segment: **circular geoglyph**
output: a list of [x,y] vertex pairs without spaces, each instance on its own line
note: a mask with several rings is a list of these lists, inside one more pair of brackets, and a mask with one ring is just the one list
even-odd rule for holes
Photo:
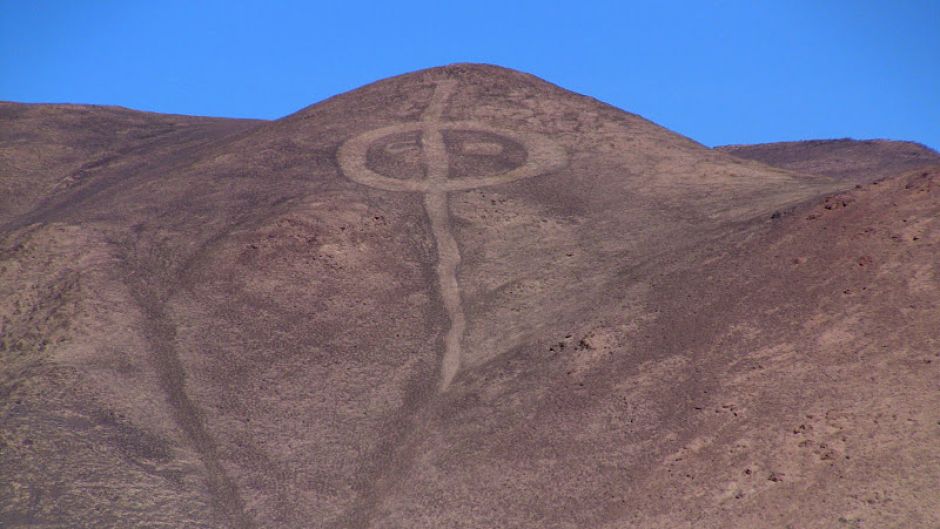
[[[471,189],[505,183],[540,175],[563,167],[566,163],[566,153],[560,146],[544,136],[496,128],[474,121],[441,122],[437,121],[420,121],[378,128],[352,138],[339,147],[338,160],[344,173],[351,179],[364,185],[391,191],[427,192],[432,191],[445,192]],[[447,131],[483,133],[501,138],[520,145],[525,152],[525,161],[519,166],[498,174],[486,175],[468,175],[461,178],[447,178],[447,147],[443,145],[442,134]],[[421,179],[403,179],[381,174],[369,167],[368,160],[369,149],[383,138],[408,133],[419,133],[422,139],[415,147],[425,151],[426,172],[432,177]],[[477,155],[498,154],[498,144],[495,151],[489,150],[486,144],[471,145]],[[393,144],[387,151],[393,153],[405,147]],[[434,178],[435,173],[444,178]]]

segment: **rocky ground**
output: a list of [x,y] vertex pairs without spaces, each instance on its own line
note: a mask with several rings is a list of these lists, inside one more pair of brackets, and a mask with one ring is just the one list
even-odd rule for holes
[[940,155],[917,144],[883,141],[817,141],[710,149],[644,119],[521,73],[488,65],[453,65],[386,79],[269,122],[160,115],[107,107],[0,103],[0,523],[3,527],[458,528],[754,528],[917,528],[940,526],[940,279]]

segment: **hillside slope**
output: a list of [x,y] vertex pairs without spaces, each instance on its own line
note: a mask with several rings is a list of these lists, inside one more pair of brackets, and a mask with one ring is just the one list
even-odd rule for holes
[[52,105],[0,102],[0,198],[0,226],[38,206],[41,200],[53,200],[55,196],[78,186],[83,181],[94,179],[102,182],[102,173],[126,175],[144,171],[159,160],[163,163],[185,151],[205,145],[216,139],[252,128],[257,121],[156,114],[115,107],[56,104]]
[[[938,194],[935,169],[909,174],[858,189],[840,178],[791,172],[709,149],[640,118],[521,73],[491,66],[454,65],[383,80],[271,122],[206,122],[157,147],[124,153],[68,185],[35,191],[28,209],[6,194],[0,202],[12,216],[0,236],[0,520],[9,527],[748,527],[774,519],[774,526],[927,526],[940,520],[929,486],[940,479],[936,394]],[[12,159],[37,174],[73,174],[76,162]],[[166,125],[142,125],[144,137]]]
[[817,140],[746,145],[719,146],[717,150],[743,158],[759,161],[769,165],[799,172],[824,175],[856,183],[867,183],[931,165],[940,164],[940,154],[922,145],[911,142],[880,140]]

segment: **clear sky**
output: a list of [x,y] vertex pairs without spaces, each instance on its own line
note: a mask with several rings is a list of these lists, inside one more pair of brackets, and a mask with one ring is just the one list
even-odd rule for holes
[[452,62],[485,62],[520,69],[643,116],[708,145],[838,137],[907,139],[940,149],[940,0],[830,1],[725,1],[575,2],[484,0],[422,2],[264,1],[46,1],[0,0],[0,101],[105,103],[152,111],[219,116],[277,118],[322,99],[384,77]]

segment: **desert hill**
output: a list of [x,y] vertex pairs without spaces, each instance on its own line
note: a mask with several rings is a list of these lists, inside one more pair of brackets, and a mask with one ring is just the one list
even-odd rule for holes
[[[0,102],[0,120],[4,125],[0,132],[0,197],[0,225],[37,208],[39,200],[54,198],[106,170],[118,174],[140,172],[159,159],[164,163],[186,151],[251,127],[257,122],[250,120],[237,120],[170,115],[134,111],[118,107],[106,107],[83,105],[49,105]],[[81,185],[87,194],[90,186]],[[100,186],[104,178],[95,178]]]
[[938,365],[938,171],[928,150],[916,171],[897,151],[767,148],[710,149],[638,117],[519,72],[483,65],[453,65],[385,79],[270,122],[165,116],[114,108],[4,104],[0,113],[0,430],[0,521],[6,527],[759,527],[923,527],[940,522],[940,506],[930,492],[940,480]]
[[922,145],[912,142],[881,140],[818,140],[718,147],[718,150],[740,157],[763,162],[769,165],[799,172],[824,175],[857,183],[866,183],[879,179],[898,175],[904,172],[940,163],[940,154]]

